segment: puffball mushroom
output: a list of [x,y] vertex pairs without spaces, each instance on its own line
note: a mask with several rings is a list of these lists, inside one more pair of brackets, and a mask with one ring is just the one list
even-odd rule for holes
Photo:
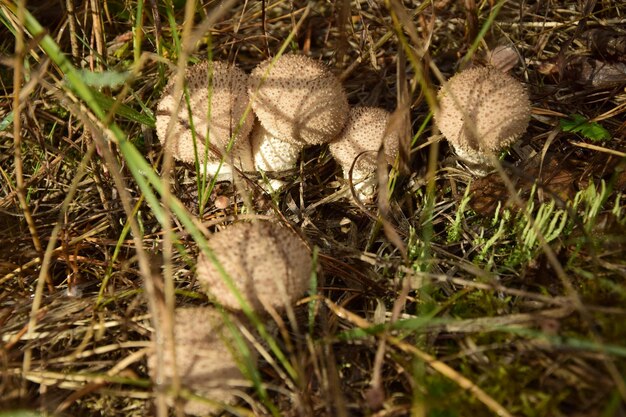
[[[173,77],[165,88],[157,108],[156,128],[158,138],[172,153],[175,159],[189,163],[194,163],[196,159],[192,126],[195,131],[195,139],[198,161],[202,171],[208,175],[215,175],[219,166],[220,158],[211,149],[207,150],[204,142],[208,142],[225,155],[232,137],[233,143],[230,155],[226,156],[223,164],[219,171],[219,179],[229,179],[232,172],[230,162],[241,170],[253,170],[251,150],[248,138],[253,125],[254,116],[250,110],[245,114],[249,101],[247,90],[248,76],[240,69],[233,65],[223,62],[213,61],[199,63],[188,68],[185,74],[185,80],[188,88],[190,107],[187,106],[184,93],[179,97],[174,97],[175,77]],[[173,130],[170,136],[166,138],[167,129],[172,116],[175,118]],[[180,102],[177,113],[173,116],[176,101]],[[207,154],[205,171],[205,152]]]
[[376,181],[375,173],[377,166],[377,153],[380,146],[384,144],[384,152],[388,163],[393,163],[398,153],[399,145],[399,139],[396,132],[387,132],[390,113],[381,108],[373,107],[356,107],[350,110],[347,123],[339,137],[329,144],[330,152],[343,169],[344,177],[349,179],[349,172],[356,158],[356,161],[352,172],[352,179],[355,184],[355,188],[360,198],[369,198],[375,193]]
[[[287,228],[267,221],[259,221],[252,223],[236,223],[213,235],[208,240],[208,244],[217,260],[247,303],[257,312],[263,312],[266,305],[279,311],[283,310],[304,294],[308,290],[312,263],[311,256],[307,247],[297,235]],[[201,251],[197,263],[197,279],[206,291],[225,307],[234,310],[241,310],[241,305],[210,258]]]
[[[258,122],[256,122],[252,131],[250,140],[256,168],[263,171],[285,171],[293,168],[300,152],[300,147],[289,142],[282,141],[272,135]],[[272,190],[278,190],[284,185],[283,181],[276,179],[270,179],[269,184]]]
[[268,59],[257,66],[250,75],[248,90],[252,107],[266,133],[257,142],[254,155],[256,166],[269,170],[278,170],[294,166],[300,151],[305,145],[327,143],[336,137],[345,125],[349,109],[347,98],[340,82],[324,64],[305,56],[292,54],[287,54],[275,59]]
[[[246,385],[246,379],[237,365],[238,361],[229,345],[232,341],[232,335],[223,322],[223,317],[216,309],[204,307],[175,309],[174,324],[175,357],[172,356],[168,339],[163,343],[164,355],[161,373],[166,385],[171,384],[176,370],[182,386],[196,394],[218,403],[229,404],[234,402],[237,390]],[[191,399],[184,404],[184,413],[192,415],[206,415],[220,411],[220,406]],[[157,357],[154,349],[148,356],[147,364],[152,379],[156,378]]]
[[455,75],[442,86],[438,94],[439,108],[435,115],[435,121],[439,129],[453,147],[459,157],[474,165],[476,173],[486,174],[486,168],[492,165],[489,156],[511,145],[526,131],[530,118],[531,111],[529,98],[522,84],[512,77],[496,69],[485,67],[477,67],[465,70]]

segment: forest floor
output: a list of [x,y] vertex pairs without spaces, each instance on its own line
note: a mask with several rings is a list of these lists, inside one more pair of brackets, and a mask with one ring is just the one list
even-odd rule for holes
[[[12,0],[0,0],[0,387],[0,416],[142,416],[159,414],[146,360],[155,323],[151,305],[167,303],[159,288],[172,288],[176,308],[211,304],[194,279],[199,240],[235,222],[272,218],[297,230],[312,247],[316,282],[287,318],[276,317],[264,324],[267,333],[252,345],[260,352],[256,380],[224,415],[325,416],[626,416],[626,9],[616,1],[449,1],[420,2],[392,0],[285,1],[209,1],[75,0],[27,3],[28,13]],[[202,184],[192,165],[178,163],[164,176],[163,152],[155,133],[155,110],[162,90],[180,67],[210,58],[234,63],[247,72],[283,49],[322,61],[341,79],[351,105],[379,106],[390,111],[404,133],[400,155],[377,201],[356,203],[338,165],[323,145],[304,150],[294,170],[277,174],[288,184],[275,194],[258,188],[242,191],[241,181]],[[510,74],[525,86],[533,109],[528,131],[501,157],[499,170],[477,178],[461,163],[433,125],[432,111],[441,82],[464,68],[498,63],[500,52],[509,60]],[[245,172],[245,179],[255,184],[262,175]]]

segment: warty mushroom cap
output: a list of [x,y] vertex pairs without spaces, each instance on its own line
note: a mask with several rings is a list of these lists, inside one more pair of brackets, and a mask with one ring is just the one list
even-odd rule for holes
[[[303,295],[309,287],[312,260],[308,248],[296,234],[287,228],[267,221],[259,221],[252,223],[236,223],[212,235],[208,240],[208,244],[218,262],[228,275],[245,300],[258,312],[264,312],[266,305],[279,311],[283,310]],[[197,278],[202,287],[224,307],[234,310],[241,310],[240,303],[228,287],[222,276],[210,258],[202,252],[198,255],[197,268]]]
[[390,113],[381,108],[373,107],[354,107],[350,112],[346,126],[338,138],[329,144],[329,149],[334,158],[342,167],[344,178],[348,179],[352,165],[357,157],[352,174],[355,190],[359,199],[367,201],[372,199],[375,193],[377,182],[376,176],[371,175],[376,171],[377,165],[378,148],[383,144],[386,158],[388,163],[393,163],[399,151],[399,138],[396,131],[387,131]]
[[444,84],[438,94],[439,108],[435,115],[435,121],[439,129],[461,158],[473,163],[486,166],[490,165],[489,153],[495,153],[509,146],[526,131],[530,118],[530,101],[522,84],[512,77],[496,69],[485,67],[478,67],[465,70],[455,75]]
[[[220,152],[225,153],[233,135],[232,160],[237,167],[243,170],[253,170],[250,144],[248,138],[253,125],[254,117],[250,110],[243,118],[249,102],[247,91],[248,77],[242,70],[228,63],[216,61],[209,62],[205,61],[189,67],[185,73],[192,114],[190,121],[189,110],[183,93],[180,97],[174,97],[175,77],[173,77],[165,88],[157,108],[156,128],[158,138],[163,145],[166,141],[166,133],[177,99],[181,100],[171,136],[167,140],[167,146],[172,152],[174,158],[189,163],[194,163],[195,159],[192,130],[192,121],[196,136],[196,145],[198,160],[201,166],[204,162],[206,136],[209,131],[209,140]],[[220,158],[209,149],[207,161],[208,165],[216,168]],[[225,159],[227,165],[231,159],[228,155]],[[208,174],[215,173],[207,169]]]
[[[233,342],[229,329],[224,325],[222,316],[216,309],[205,307],[193,307],[175,309],[174,322],[175,362],[169,347],[169,339],[163,343],[164,350],[163,367],[161,372],[165,385],[172,383],[175,368],[183,387],[190,389],[195,394],[219,403],[230,404],[235,401],[237,391],[246,386],[246,380],[237,364],[240,360],[232,355],[235,350],[228,345]],[[191,415],[206,415],[220,411],[219,406],[190,399],[184,406],[184,412]],[[152,340],[153,348],[147,359],[148,368],[152,379],[156,378],[157,372],[156,368],[158,363],[155,351],[156,341]],[[257,360],[255,355],[251,360]]]
[[350,110],[347,123],[341,134],[334,141],[329,144],[329,149],[334,158],[342,167],[346,177],[354,161],[358,157],[353,172],[354,178],[364,178],[376,170],[377,164],[377,151],[384,142],[384,151],[388,163],[393,163],[398,153],[399,147],[399,138],[395,131],[387,132],[390,113],[382,108],[372,107],[356,107]]
[[251,73],[249,83],[249,94],[252,100],[252,108],[265,129],[275,138],[303,146],[307,144],[321,144],[331,141],[343,129],[349,109],[347,98],[340,82],[325,65],[311,58],[301,55],[287,54],[275,59],[269,59],[259,64]]

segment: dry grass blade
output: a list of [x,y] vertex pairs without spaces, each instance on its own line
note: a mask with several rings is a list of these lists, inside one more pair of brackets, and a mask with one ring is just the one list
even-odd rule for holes
[[[412,354],[429,365],[435,370],[456,383],[462,388],[467,390],[486,406],[499,416],[512,417],[510,413],[496,401],[470,380],[466,378],[449,366],[438,360],[434,357],[424,352],[411,344],[405,342],[391,335],[383,334],[383,338],[390,344],[405,352]],[[364,329],[371,327],[372,323],[353,313],[343,308],[329,300],[325,299],[324,301],[334,314],[348,321],[358,327]]]
[[610,149],[600,146],[592,144],[581,142],[571,142],[572,145],[588,149],[613,155],[623,158],[626,158],[626,153],[612,149]]
[[513,417],[512,414],[474,383],[460,374],[452,368],[434,357],[420,350],[416,347],[391,336],[387,337],[388,342],[401,350],[411,354],[422,360],[435,370],[456,383],[462,388],[466,390],[470,393],[498,416]]
[[15,53],[13,79],[13,109],[14,119],[13,123],[14,141],[14,150],[16,181],[17,186],[16,191],[23,213],[28,225],[35,250],[39,253],[42,253],[42,247],[37,230],[26,199],[24,181],[24,177],[22,155],[21,126],[23,104],[22,95],[23,58],[26,54],[24,36],[24,24],[25,2],[20,0],[17,9],[17,20],[15,49]]
[[[618,2],[588,0],[563,7],[554,2],[494,1],[254,1],[56,0],[52,2],[0,0],[0,253],[0,408],[12,416],[27,407],[29,415],[183,416],[188,404],[222,407],[221,415],[316,416],[492,416],[548,417],[564,415],[619,416],[625,413],[626,325],[626,176],[624,172],[624,18]],[[329,144],[308,147],[297,153],[297,168],[261,174],[238,165],[227,182],[200,175],[200,164],[174,161],[155,136],[158,104],[166,87],[185,97],[185,71],[207,59],[237,65],[245,77],[262,61],[273,62],[283,54],[300,54],[322,64],[340,79],[349,107],[376,108],[388,117],[385,135],[401,137],[400,156],[391,169],[387,149],[358,148],[358,160],[375,160],[376,173],[369,178],[378,195],[363,193],[356,160],[337,161]],[[204,293],[196,272],[200,250],[213,260],[209,237],[236,224],[262,221],[278,222],[303,239],[314,258],[308,295],[283,310],[271,303],[288,289],[270,290],[258,314],[242,299],[243,314],[223,310],[218,319],[234,338],[227,351],[239,360],[235,403],[229,404],[185,380],[188,368],[177,359],[173,374],[148,369],[183,352],[177,309],[215,309],[217,300]],[[491,155],[495,171],[479,180],[440,136],[435,125],[438,87],[463,69],[484,66],[509,73],[528,94],[532,112],[527,130],[511,147]],[[233,140],[224,150],[214,142],[205,147],[228,163],[235,162]],[[219,262],[220,276],[238,302],[242,295]],[[192,114],[176,133],[196,125],[195,104],[180,110]],[[224,125],[230,140],[244,124],[244,119]],[[197,337],[207,324],[185,319]],[[209,141],[216,130],[199,129],[198,141]],[[266,181],[282,181],[284,188],[267,192]],[[255,275],[252,258],[239,276]],[[475,134],[477,121],[465,127]]]

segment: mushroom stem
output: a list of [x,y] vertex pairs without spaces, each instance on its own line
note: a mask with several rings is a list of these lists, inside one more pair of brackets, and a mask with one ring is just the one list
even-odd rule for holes
[[[254,128],[251,136],[252,152],[256,169],[264,172],[271,171],[284,171],[292,169],[296,164],[302,145],[281,140],[272,135],[258,122]],[[275,179],[271,179],[268,184],[272,191],[276,191],[283,187],[287,182]]]
[[202,175],[209,177],[216,177],[215,180],[217,182],[224,181],[228,181],[232,179],[233,172],[233,168],[229,163],[225,162],[221,163],[218,161],[216,162],[206,162],[200,166],[200,171]]
[[[355,190],[358,198],[363,201],[372,201],[377,189],[378,182],[375,173],[370,172],[358,171],[355,169],[352,174],[352,183]],[[349,181],[349,170],[344,172],[344,178]]]

